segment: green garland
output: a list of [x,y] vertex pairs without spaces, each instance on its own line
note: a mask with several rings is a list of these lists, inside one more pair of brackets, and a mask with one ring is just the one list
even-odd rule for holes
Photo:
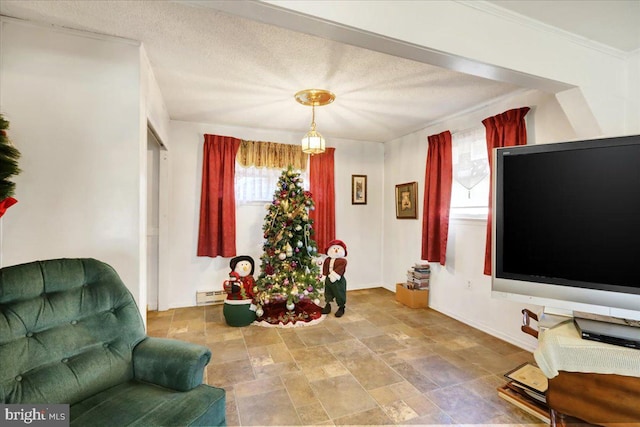
[[18,166],[18,160],[20,157],[20,151],[14,147],[9,140],[6,131],[9,127],[9,123],[0,113],[0,201],[14,195],[15,189],[15,183],[9,180],[9,178],[20,173],[21,172]]

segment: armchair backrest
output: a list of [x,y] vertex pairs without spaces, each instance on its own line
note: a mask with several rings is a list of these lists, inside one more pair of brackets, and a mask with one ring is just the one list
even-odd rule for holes
[[75,403],[102,390],[133,378],[132,349],[146,336],[142,320],[134,299],[112,267],[94,259],[56,259],[0,268],[0,403]]

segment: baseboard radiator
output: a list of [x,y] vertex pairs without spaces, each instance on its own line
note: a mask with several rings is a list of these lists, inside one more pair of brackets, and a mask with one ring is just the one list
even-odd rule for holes
[[196,301],[197,305],[222,304],[226,298],[227,294],[224,290],[220,290],[216,291],[196,291]]

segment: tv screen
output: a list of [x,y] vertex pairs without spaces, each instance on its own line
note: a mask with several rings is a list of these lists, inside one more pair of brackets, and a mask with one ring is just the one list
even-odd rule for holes
[[618,293],[640,295],[640,136],[625,137],[551,144],[509,147],[496,150],[494,161],[494,241],[493,290],[634,310],[640,310],[640,296],[626,300]]

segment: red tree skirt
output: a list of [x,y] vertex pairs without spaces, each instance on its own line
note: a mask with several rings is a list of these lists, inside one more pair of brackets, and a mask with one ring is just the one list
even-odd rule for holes
[[308,322],[318,319],[322,316],[322,308],[309,301],[301,301],[295,305],[294,309],[290,311],[286,309],[286,302],[275,302],[263,305],[264,314],[256,320],[259,322],[264,321],[270,324],[276,325],[280,324],[285,325],[289,323]]

